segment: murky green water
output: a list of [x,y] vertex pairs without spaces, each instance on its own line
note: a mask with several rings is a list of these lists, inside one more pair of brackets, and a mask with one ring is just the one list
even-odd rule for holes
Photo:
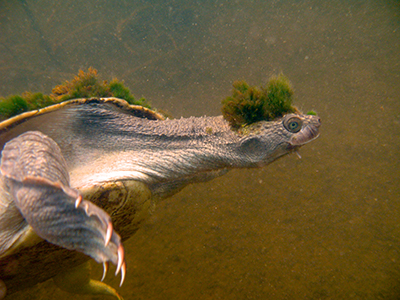
[[[128,270],[126,282],[119,291],[127,299],[400,299],[400,293],[400,133],[400,5],[398,1],[86,1],[9,1],[0,1],[0,95],[4,96],[29,90],[49,93],[53,86],[69,78],[81,68],[96,67],[106,80],[115,77],[125,80],[136,96],[146,96],[154,106],[167,110],[175,116],[219,115],[220,100],[229,94],[233,80],[244,79],[253,84],[263,84],[271,74],[283,71],[294,83],[297,106],[307,111],[314,108],[321,116],[323,125],[320,138],[301,149],[302,160],[292,155],[262,169],[234,171],[211,182],[188,187],[176,196],[161,203],[153,216],[141,230],[126,243]],[[36,288],[13,295],[12,299],[70,299],[71,295],[55,289],[48,281]],[[117,288],[119,279],[109,274],[107,282]],[[101,266],[94,264],[95,276],[101,277]]]

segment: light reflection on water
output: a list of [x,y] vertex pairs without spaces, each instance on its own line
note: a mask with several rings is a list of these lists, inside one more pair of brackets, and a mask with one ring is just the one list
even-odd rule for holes
[[[70,6],[71,2],[27,1],[28,9],[22,9],[22,2],[3,3],[0,7],[1,35],[0,95],[20,93],[26,90],[49,92],[51,87],[71,77],[79,68],[96,67],[103,78],[122,78],[137,96],[145,95],[156,106],[179,116],[219,115],[219,101],[229,93],[233,80],[245,79],[254,84],[261,84],[273,73],[283,71],[293,82],[298,106],[305,111],[316,109],[323,121],[320,138],[301,149],[302,160],[294,156],[286,157],[263,169],[236,170],[211,182],[190,186],[174,197],[160,204],[154,215],[138,233],[125,244],[128,252],[128,276],[120,292],[127,299],[395,299],[400,296],[399,162],[399,44],[399,3],[394,1],[369,2],[359,1],[334,2],[318,1],[235,1],[167,1],[161,4],[154,2],[86,1],[84,5]],[[54,296],[66,300],[71,296],[55,289],[50,282],[17,295],[16,299],[47,299]],[[107,281],[117,288],[119,279],[109,275]],[[94,264],[94,275],[101,278],[101,266]]]

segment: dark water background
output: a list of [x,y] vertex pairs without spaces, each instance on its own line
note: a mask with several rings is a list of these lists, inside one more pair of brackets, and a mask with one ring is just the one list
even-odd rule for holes
[[[221,99],[229,94],[233,80],[245,79],[252,84],[264,84],[270,75],[283,71],[291,80],[295,88],[296,104],[300,109],[317,111],[324,122],[320,138],[301,149],[302,160],[290,155],[262,169],[236,170],[211,182],[190,186],[172,198],[161,203],[152,217],[140,231],[126,243],[128,270],[126,282],[119,291],[127,299],[400,299],[400,133],[400,1],[322,1],[185,1],[100,1],[0,0],[0,95],[18,94],[27,91],[50,93],[52,87],[71,78],[79,69],[96,68],[104,79],[122,78],[136,96],[145,96],[154,106],[168,111],[175,116],[219,115]],[[13,299],[71,299],[71,295],[56,289],[50,281],[35,288],[14,295]],[[110,273],[105,281],[117,288],[119,280]],[[94,275],[100,279],[102,268],[94,263]],[[100,299],[100,297],[83,297],[79,299]]]

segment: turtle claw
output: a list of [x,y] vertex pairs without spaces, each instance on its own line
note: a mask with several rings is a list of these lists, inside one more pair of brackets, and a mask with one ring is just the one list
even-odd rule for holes
[[105,241],[105,245],[106,247],[109,243],[111,239],[113,230],[113,227],[111,222],[108,223],[108,224],[106,236]]
[[[121,278],[120,285],[119,284],[120,288],[124,282],[126,273],[126,263],[124,259],[124,250],[121,244],[118,250],[118,264],[117,269],[115,275],[118,275],[119,272],[121,272]],[[109,264],[108,262],[103,262],[103,274],[101,280],[102,282],[105,278],[108,270]]]
[[124,256],[124,249],[122,245],[121,244],[118,248],[118,262],[115,274],[115,276],[118,275],[119,272],[121,272],[121,278],[120,285],[121,287],[125,279],[126,269],[126,264]]
[[83,199],[83,198],[80,194],[77,199],[75,201],[75,208],[78,208],[81,203]]
[[108,270],[108,262],[112,262],[117,267],[116,276],[121,269],[122,265],[125,265],[124,252],[120,237],[114,230],[112,224],[110,216],[104,211],[89,201],[83,199],[81,205],[76,210],[83,210],[86,217],[91,220],[81,227],[88,226],[87,230],[90,231],[89,239],[85,238],[85,234],[81,234],[84,241],[83,250],[74,249],[83,252],[93,258],[98,262],[102,262],[104,269],[102,281],[104,278]]
[[101,280],[102,282],[105,278],[108,270],[109,263],[107,262],[103,262],[103,274]]
[[118,248],[118,262],[116,271],[115,275],[117,275],[120,271],[122,266],[125,262],[124,257],[124,250],[121,244]]
[[125,278],[126,270],[126,264],[125,261],[122,265],[121,270],[121,278],[120,285],[119,284],[120,288],[124,282]]

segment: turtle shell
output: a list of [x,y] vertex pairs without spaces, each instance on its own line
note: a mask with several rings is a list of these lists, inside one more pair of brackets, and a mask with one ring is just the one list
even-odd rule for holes
[[[36,130],[40,131],[52,138],[60,147],[70,165],[75,164],[73,157],[77,150],[71,151],[70,147],[74,147],[74,136],[71,136],[68,126],[69,115],[74,113],[79,106],[107,106],[108,110],[117,111],[121,114],[152,120],[165,120],[162,115],[150,109],[140,106],[130,105],[124,100],[116,98],[92,98],[88,99],[74,99],[37,110],[24,113],[4,121],[0,123],[0,144],[1,150],[6,142],[27,131]],[[49,243],[41,239],[32,232],[28,232],[20,243],[21,246],[0,257],[0,277],[5,283],[7,287],[7,295],[19,290],[27,288],[56,276],[61,271],[65,271],[86,261],[90,258],[76,251],[71,251]],[[91,201],[108,212],[111,217],[114,228],[124,241],[139,229],[140,225],[153,210],[155,206],[149,189],[144,183],[133,180],[113,180],[109,181],[96,182],[79,190],[83,195],[85,199]],[[58,128],[59,120],[63,120],[63,125]],[[0,197],[0,204],[4,201]],[[5,192],[0,189],[0,194]]]
[[[5,143],[9,140],[28,130],[36,130],[34,125],[27,128],[23,124],[28,121],[32,121],[34,119],[59,110],[74,106],[96,104],[98,103],[112,106],[117,109],[122,113],[151,120],[164,120],[165,118],[163,115],[155,111],[139,105],[130,105],[127,101],[117,98],[112,97],[108,98],[88,98],[74,99],[56,104],[43,108],[37,110],[29,111],[0,122],[0,148],[2,149]],[[38,126],[40,132],[43,126]]]

